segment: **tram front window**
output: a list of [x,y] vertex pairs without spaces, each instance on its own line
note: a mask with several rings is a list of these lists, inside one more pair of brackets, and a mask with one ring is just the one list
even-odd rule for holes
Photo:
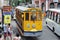
[[36,9],[32,9],[31,12],[32,12],[31,15],[31,20],[35,21],[37,19],[36,16]]
[[31,20],[36,20],[36,13],[32,13],[31,16]]
[[29,20],[29,13],[24,14],[26,15],[26,16],[25,20]]
[[38,21],[42,20],[42,14],[38,13],[37,15],[37,19]]

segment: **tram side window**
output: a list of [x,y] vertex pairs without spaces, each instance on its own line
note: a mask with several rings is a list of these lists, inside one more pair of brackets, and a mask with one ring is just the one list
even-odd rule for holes
[[53,21],[54,19],[54,12],[53,14]]
[[51,13],[50,11],[49,14],[49,18],[50,20]]
[[59,25],[60,23],[60,13],[59,15]]
[[52,17],[52,11],[50,14],[50,20]]
[[25,18],[26,16],[25,20],[29,20],[29,13],[25,13]]
[[49,12],[48,14],[48,19],[49,17]]
[[47,12],[47,17],[49,17],[49,12]]
[[58,14],[57,12],[56,19],[56,23],[58,18]]

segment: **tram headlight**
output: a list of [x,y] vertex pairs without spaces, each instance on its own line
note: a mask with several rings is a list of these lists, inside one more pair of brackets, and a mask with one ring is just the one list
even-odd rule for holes
[[27,24],[27,27],[30,28],[30,24]]
[[34,24],[32,24],[32,27],[35,28],[37,26]]

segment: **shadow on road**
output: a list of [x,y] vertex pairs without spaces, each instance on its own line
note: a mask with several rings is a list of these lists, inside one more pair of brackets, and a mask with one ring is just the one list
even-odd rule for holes
[[22,40],[38,40],[38,38],[36,37],[23,37]]

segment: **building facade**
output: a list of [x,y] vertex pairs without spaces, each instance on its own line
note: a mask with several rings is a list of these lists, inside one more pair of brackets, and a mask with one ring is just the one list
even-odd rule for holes
[[9,5],[9,0],[0,0],[0,8],[4,6]]
[[60,8],[60,0],[32,0],[32,4],[36,5],[34,6],[37,7],[41,8],[44,13],[46,11],[50,8]]
[[45,6],[46,1],[44,0],[32,0],[32,4],[36,5],[34,6],[37,7],[41,8],[43,12],[46,10],[46,4]]
[[60,0],[48,0],[48,4],[49,2],[48,7],[51,8],[58,8],[60,4]]

